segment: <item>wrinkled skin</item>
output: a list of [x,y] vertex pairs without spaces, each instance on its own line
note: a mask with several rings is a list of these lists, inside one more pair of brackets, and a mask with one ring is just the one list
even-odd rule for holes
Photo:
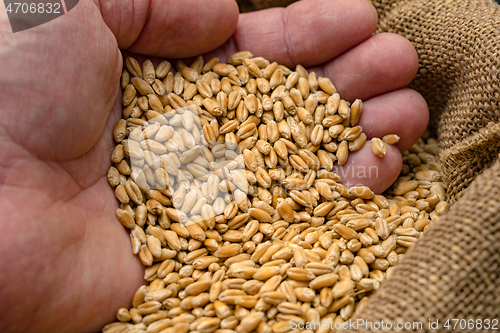
[[236,50],[246,50],[293,68],[299,63],[331,78],[343,98],[364,100],[364,112],[360,124],[369,138],[396,132],[402,139],[395,147],[389,147],[385,158],[377,158],[371,152],[369,144],[351,156],[348,165],[364,166],[375,165],[381,170],[377,178],[349,180],[367,184],[380,192],[389,186],[398,175],[401,164],[401,151],[410,147],[422,133],[429,119],[426,104],[417,92],[402,88],[410,82],[417,70],[417,55],[411,44],[402,37],[390,34],[372,35],[377,19],[375,10],[366,0],[305,0],[289,7],[239,15],[235,0],[170,0],[102,1],[80,0],[78,6],[64,16],[38,27],[14,34],[10,30],[4,8],[0,10],[0,332],[97,332],[105,324],[113,320],[118,307],[129,307],[135,290],[143,283],[143,267],[131,250],[128,234],[115,216],[118,203],[106,179],[110,154],[114,146],[112,128],[121,115],[119,80],[122,68],[122,50],[148,56],[175,58],[186,58],[209,52],[206,59],[217,54],[223,62]]

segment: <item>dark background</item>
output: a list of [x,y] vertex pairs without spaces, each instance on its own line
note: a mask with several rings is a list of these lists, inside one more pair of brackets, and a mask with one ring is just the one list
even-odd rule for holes
[[[240,7],[240,11],[243,12],[254,11],[252,10],[260,9],[255,7],[251,0],[237,0],[238,3]],[[295,1],[296,0],[279,0],[280,4],[278,5],[282,6],[285,6]],[[500,0],[493,0],[497,2],[500,6]],[[267,1],[261,1],[265,3]],[[461,0],[456,0],[459,1]]]

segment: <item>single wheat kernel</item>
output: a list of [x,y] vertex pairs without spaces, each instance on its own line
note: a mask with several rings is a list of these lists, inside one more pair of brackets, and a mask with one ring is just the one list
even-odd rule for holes
[[399,143],[400,137],[398,135],[394,134],[386,134],[382,139],[385,143],[390,144],[392,145],[397,143],[398,141]]
[[381,157],[385,156],[386,152],[386,150],[384,142],[378,138],[373,138],[371,141],[371,147],[374,154],[380,157]]

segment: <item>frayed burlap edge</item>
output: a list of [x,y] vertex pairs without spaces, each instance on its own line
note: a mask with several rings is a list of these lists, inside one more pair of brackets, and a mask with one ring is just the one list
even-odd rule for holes
[[483,170],[489,167],[494,163],[499,160],[500,144],[500,124],[490,123],[486,128],[482,128],[479,132],[475,134],[449,149],[442,150],[440,156],[443,166],[443,176],[445,185],[448,189],[448,200],[450,204],[455,202],[463,195],[463,190],[470,186],[476,178],[475,170],[479,170],[479,174]]

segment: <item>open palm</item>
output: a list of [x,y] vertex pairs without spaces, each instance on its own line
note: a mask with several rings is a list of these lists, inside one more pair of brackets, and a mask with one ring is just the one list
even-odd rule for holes
[[384,159],[373,156],[368,145],[350,156],[349,162],[358,166],[377,165],[384,173],[370,179],[356,179],[381,192],[397,178],[401,164],[401,151],[410,147],[422,133],[428,121],[427,108],[420,94],[403,87],[410,82],[417,69],[417,56],[411,44],[402,37],[386,34],[372,36],[377,20],[375,9],[366,1],[304,0],[289,7],[239,15],[234,0],[142,1],[101,1],[81,0],[77,7],[63,17],[36,28],[12,35],[4,9],[0,9],[0,167],[0,332],[95,332],[112,319],[119,307],[128,306],[135,291],[143,282],[143,267],[131,250],[128,234],[116,218],[118,203],[106,178],[113,146],[112,128],[121,115],[119,79],[122,68],[122,50],[153,57],[184,58],[207,53],[206,59],[217,55],[223,62],[234,51],[245,50],[291,67],[301,63],[322,76],[329,76],[346,100],[363,99],[364,113],[359,123],[370,139],[394,132],[402,138],[396,147],[389,147]]

